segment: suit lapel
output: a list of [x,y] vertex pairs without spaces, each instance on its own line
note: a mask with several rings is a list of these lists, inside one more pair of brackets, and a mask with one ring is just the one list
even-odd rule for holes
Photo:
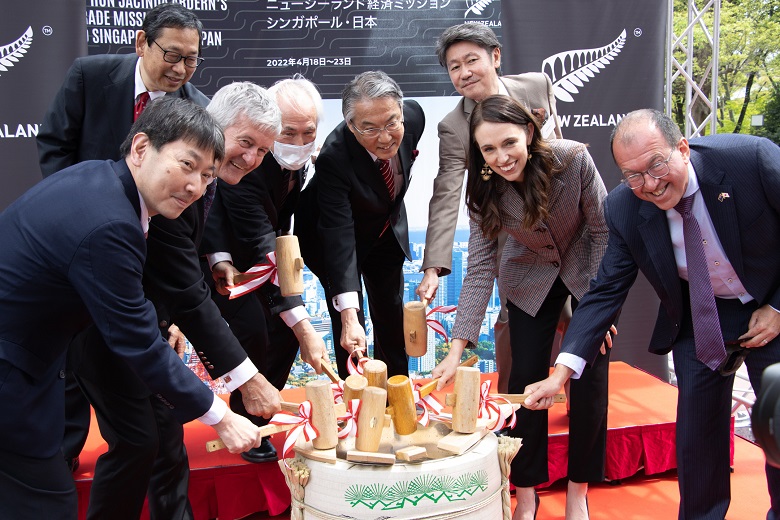
[[653,265],[672,301],[678,302],[682,300],[682,295],[679,282],[679,275],[671,241],[666,213],[650,202],[640,201],[639,215],[646,221],[638,226],[638,230],[648,252],[649,260]]
[[[695,150],[691,150],[691,160],[698,179],[701,195],[725,253],[740,279],[744,280],[745,276],[739,239],[740,235],[732,185],[720,184],[726,174],[714,164],[705,164],[704,158]],[[720,196],[727,193],[728,197]]]
[[135,85],[135,65],[138,58],[132,54],[125,58],[109,73],[110,83],[104,87],[104,104],[106,117],[110,120],[109,125],[115,142],[123,142],[128,130],[133,125],[133,112]]

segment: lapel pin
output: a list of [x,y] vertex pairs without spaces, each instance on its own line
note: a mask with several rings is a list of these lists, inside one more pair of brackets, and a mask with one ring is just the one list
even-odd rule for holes
[[724,192],[723,192],[718,195],[718,200],[719,202],[723,202],[725,199],[730,198],[730,195],[728,193]]

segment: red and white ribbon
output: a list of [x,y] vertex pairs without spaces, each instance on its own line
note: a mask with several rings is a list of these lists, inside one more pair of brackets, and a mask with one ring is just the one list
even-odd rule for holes
[[343,402],[344,384],[345,382],[342,380],[340,380],[336,383],[331,383],[331,388],[333,392],[334,398],[334,403],[338,404]]
[[249,293],[255,290],[270,280],[275,285],[279,285],[275,251],[266,254],[267,262],[256,264],[244,273],[254,275],[252,279],[227,287],[230,293],[229,299],[234,299]]
[[303,434],[306,441],[310,441],[318,437],[319,433],[311,423],[311,414],[312,406],[310,401],[305,401],[299,405],[299,415],[295,415],[291,413],[283,411],[274,415],[269,424],[282,425],[296,424],[296,426],[287,432],[283,450],[283,458],[288,458],[299,436]]
[[429,327],[435,332],[441,335],[445,338],[445,343],[449,342],[447,334],[442,324],[437,320],[433,318],[427,318],[427,317],[436,312],[448,314],[454,311],[458,308],[453,305],[446,305],[444,306],[439,306],[435,307],[428,311],[426,315],[426,321]]
[[413,396],[416,406],[419,406],[422,410],[417,418],[417,422],[421,424],[423,427],[427,427],[430,421],[430,415],[437,416],[444,410],[444,406],[432,393],[422,398],[420,396],[420,391],[421,384],[415,383],[413,388]]
[[357,349],[352,352],[347,361],[347,369],[350,375],[358,374],[359,375],[364,375],[364,364],[371,359],[365,356],[359,359],[357,365],[353,360],[357,352],[362,352],[362,349]]
[[344,423],[343,427],[339,428],[338,433],[338,438],[341,439],[351,436],[357,437],[358,431],[358,418],[361,402],[359,399],[352,399],[347,404],[347,410],[345,415],[337,418],[339,421],[343,421]]
[[[489,393],[492,381],[488,380],[482,383],[481,388],[480,402],[478,418],[485,419],[490,419],[495,415],[495,421],[492,425],[487,427],[492,431],[497,431],[505,427],[514,428],[516,421],[516,416],[509,401],[503,397],[491,396]],[[502,408],[500,405],[505,403],[510,406]]]

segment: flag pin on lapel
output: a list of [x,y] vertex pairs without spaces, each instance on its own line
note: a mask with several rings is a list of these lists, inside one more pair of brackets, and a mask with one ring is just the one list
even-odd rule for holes
[[723,192],[718,195],[718,200],[719,202],[723,202],[725,199],[730,198],[730,196],[727,192]]

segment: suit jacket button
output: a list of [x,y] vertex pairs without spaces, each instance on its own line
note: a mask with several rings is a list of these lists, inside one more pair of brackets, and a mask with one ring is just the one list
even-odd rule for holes
[[59,374],[59,378],[62,379],[64,379],[66,375],[65,370],[60,370]]
[[552,265],[557,268],[560,264],[556,261],[551,262]]
[[168,322],[165,320],[161,320],[159,324],[160,327],[164,328],[168,327]]
[[213,364],[210,364],[206,367],[213,370],[215,368]]

